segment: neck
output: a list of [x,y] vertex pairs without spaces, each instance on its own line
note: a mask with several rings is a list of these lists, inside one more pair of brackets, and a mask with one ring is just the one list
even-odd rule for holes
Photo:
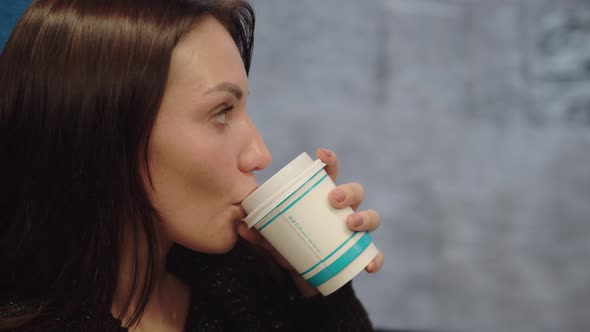
[[[173,242],[165,237],[159,228],[156,232],[156,245],[157,249],[153,264],[155,273],[152,282],[152,291],[146,303],[140,320],[128,327],[133,331],[152,330],[143,327],[152,326],[175,324],[178,319],[185,317],[178,311],[184,311],[179,306],[178,296],[188,295],[187,288],[177,279],[166,271],[166,259]],[[140,305],[142,290],[147,287],[146,278],[149,264],[147,256],[148,248],[148,240],[144,234],[138,236],[137,242],[133,241],[133,235],[126,237],[132,241],[124,241],[122,248],[119,277],[113,303],[111,310],[114,316],[120,318],[125,326],[129,325],[131,317]],[[134,268],[137,276],[135,291],[132,293],[134,281]],[[124,309],[127,304],[127,310]]]

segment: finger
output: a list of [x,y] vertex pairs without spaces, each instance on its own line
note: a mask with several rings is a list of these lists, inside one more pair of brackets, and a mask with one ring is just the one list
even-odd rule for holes
[[238,226],[238,234],[245,240],[253,245],[262,247],[267,250],[274,249],[270,243],[254,228],[250,228],[244,223],[240,223]]
[[368,273],[375,273],[379,271],[383,265],[384,263],[384,255],[379,251],[375,258],[369,264],[365,269]]
[[238,233],[242,238],[248,242],[253,244],[257,244],[258,240],[258,236],[256,235],[254,231],[250,230],[246,224],[242,222],[241,221],[238,225],[237,229]]
[[336,181],[339,171],[339,163],[337,159],[336,154],[332,151],[328,149],[323,148],[316,150],[316,156],[327,165],[324,168],[327,173],[333,181]]
[[352,207],[354,211],[359,207],[363,200],[365,196],[365,191],[363,186],[358,183],[349,183],[342,185],[338,186],[331,191],[329,197],[330,202],[333,207],[337,208]]
[[347,224],[350,230],[355,231],[368,231],[370,232],[375,230],[379,227],[381,223],[381,219],[380,215],[377,211],[372,209],[368,209],[351,214],[347,218]]

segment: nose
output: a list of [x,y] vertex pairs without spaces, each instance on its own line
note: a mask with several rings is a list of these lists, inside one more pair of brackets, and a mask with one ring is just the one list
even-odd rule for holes
[[244,141],[245,144],[239,159],[239,167],[241,171],[247,173],[267,168],[270,164],[272,160],[270,153],[263,139],[258,130],[248,116],[246,122],[246,134],[248,138]]

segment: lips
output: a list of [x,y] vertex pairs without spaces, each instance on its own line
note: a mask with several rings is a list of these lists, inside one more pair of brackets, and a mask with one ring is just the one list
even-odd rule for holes
[[234,205],[240,205],[241,207],[241,203],[251,194],[259,188],[259,187],[257,184],[256,186],[241,198],[238,202],[234,203]]
[[243,201],[245,199],[252,193],[256,190],[257,190],[259,186],[257,185],[255,186],[254,186],[252,190],[250,190],[247,194],[243,196],[243,198],[238,201],[239,202],[233,204],[239,211],[239,220],[242,220],[248,215],[241,204]]
[[261,186],[256,185],[242,200],[242,201],[250,195],[260,187]]

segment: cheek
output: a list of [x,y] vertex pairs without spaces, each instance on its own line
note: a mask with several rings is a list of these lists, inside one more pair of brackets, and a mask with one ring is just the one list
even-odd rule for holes
[[198,220],[210,220],[231,205],[236,197],[233,193],[239,173],[236,155],[229,135],[222,135],[217,131],[206,126],[197,128],[177,126],[176,135],[170,134],[170,130],[157,132],[154,136],[150,151],[150,172],[156,190],[152,192],[156,207],[176,231],[171,231],[176,233],[184,228],[192,228],[203,223]]
[[209,147],[195,148],[192,152],[191,156],[183,161],[186,180],[190,182],[194,190],[212,194],[214,196],[225,193],[231,188],[237,173],[237,161],[229,151],[227,146],[213,149]]

